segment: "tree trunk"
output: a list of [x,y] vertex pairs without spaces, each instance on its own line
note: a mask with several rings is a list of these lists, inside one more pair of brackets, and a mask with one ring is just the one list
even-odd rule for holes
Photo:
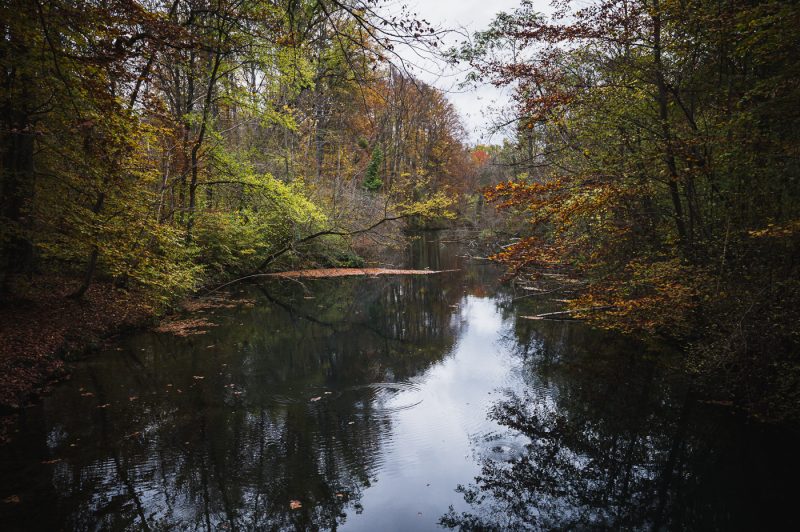
[[668,93],[663,70],[661,42],[661,23],[660,0],[653,0],[653,45],[655,76],[657,88],[657,100],[662,131],[662,141],[664,145],[664,158],[669,174],[668,188],[674,211],[674,217],[680,243],[684,253],[688,253],[688,246],[687,233],[678,185],[679,179],[672,142],[672,138],[668,112]]
[[[79,288],[68,297],[78,299],[83,297],[90,286],[93,280],[96,270],[99,254],[99,249],[97,244],[93,244],[83,281]],[[105,192],[100,192],[92,209],[93,215],[98,215],[102,210],[105,198]]]
[[[2,106],[0,110],[0,122],[2,129],[2,158],[0,198],[0,220],[4,227],[0,240],[0,300],[9,297],[11,290],[11,276],[15,273],[32,271],[34,251],[32,244],[22,233],[29,223],[24,211],[34,197],[34,152],[35,126],[29,110],[35,107],[30,90],[34,83],[29,73],[19,71],[15,66],[3,70],[2,83]],[[27,63],[30,51],[16,31],[5,36],[6,43],[4,60],[13,65]]]
[[215,85],[217,78],[217,74],[222,58],[221,52],[217,51],[214,55],[212,61],[213,64],[209,78],[204,101],[203,114],[199,132],[191,152],[191,181],[189,185],[189,203],[187,223],[186,239],[187,243],[191,243],[193,236],[193,230],[195,222],[196,202],[196,192],[199,184],[198,180],[199,176],[199,151],[203,143],[208,124],[209,117]]

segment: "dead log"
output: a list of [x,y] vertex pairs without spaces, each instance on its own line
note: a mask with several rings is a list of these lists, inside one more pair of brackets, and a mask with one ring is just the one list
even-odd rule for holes
[[608,310],[614,308],[614,306],[602,306],[598,307],[594,307],[553,312],[539,314],[531,316],[522,315],[521,318],[532,320],[553,320],[566,319],[573,320],[578,318],[571,317],[573,314],[578,313]]

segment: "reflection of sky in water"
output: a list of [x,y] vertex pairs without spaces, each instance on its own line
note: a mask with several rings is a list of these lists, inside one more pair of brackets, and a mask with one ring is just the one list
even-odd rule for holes
[[419,385],[422,401],[417,407],[399,412],[393,418],[390,442],[384,447],[382,464],[377,483],[365,492],[361,502],[365,508],[382,508],[379,512],[366,512],[348,517],[347,526],[355,530],[408,530],[410,517],[417,518],[416,529],[435,528],[443,510],[453,504],[457,509],[464,505],[463,498],[453,490],[460,483],[468,482],[480,471],[473,452],[477,436],[504,429],[487,420],[487,413],[500,389],[513,385],[511,367],[514,362],[499,340],[511,325],[503,320],[494,299],[468,296],[463,299],[458,312],[465,325],[451,354],[413,381]]

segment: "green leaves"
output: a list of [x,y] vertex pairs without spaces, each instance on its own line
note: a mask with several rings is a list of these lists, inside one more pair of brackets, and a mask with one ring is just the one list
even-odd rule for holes
[[376,146],[373,150],[371,158],[365,173],[364,186],[366,189],[373,192],[379,189],[384,184],[380,177],[381,167],[383,163],[383,153],[379,146]]

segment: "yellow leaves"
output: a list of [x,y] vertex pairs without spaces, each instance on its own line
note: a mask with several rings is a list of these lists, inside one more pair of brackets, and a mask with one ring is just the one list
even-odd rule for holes
[[426,200],[400,204],[397,207],[400,214],[404,216],[419,216],[425,218],[437,218],[454,219],[456,215],[451,209],[455,201],[453,198],[442,192],[436,192]]
[[761,229],[748,231],[748,235],[753,238],[789,238],[794,236],[800,232],[800,220],[795,220],[779,225],[770,222],[766,227]]

